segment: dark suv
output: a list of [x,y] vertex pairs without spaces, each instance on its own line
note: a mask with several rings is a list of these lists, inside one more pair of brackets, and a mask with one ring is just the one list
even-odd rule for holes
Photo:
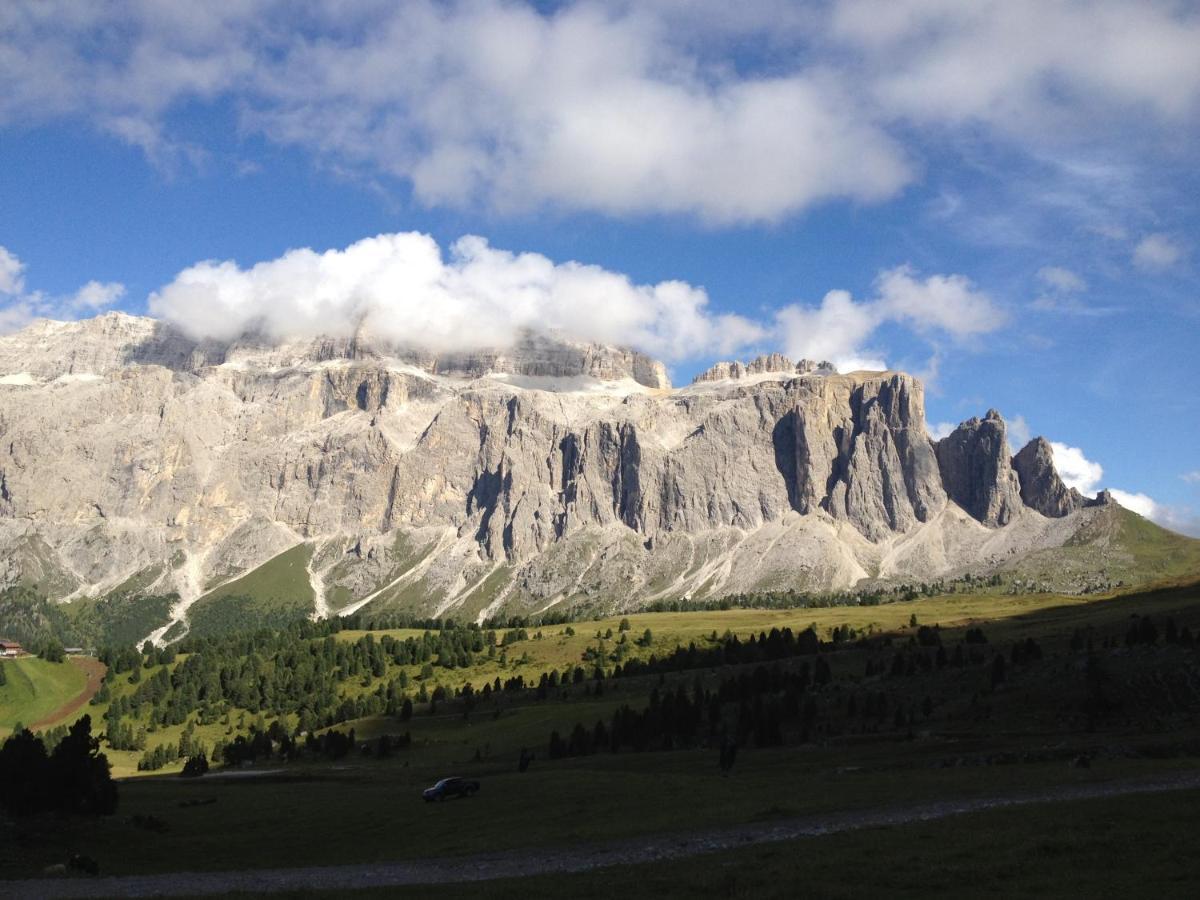
[[441,780],[431,787],[423,791],[423,797],[426,802],[442,801],[450,797],[469,797],[478,791],[480,787],[479,782],[456,777],[449,777]]

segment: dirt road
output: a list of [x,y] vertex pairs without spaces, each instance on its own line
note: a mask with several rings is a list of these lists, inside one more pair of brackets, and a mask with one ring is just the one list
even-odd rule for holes
[[849,812],[696,831],[654,835],[559,849],[529,849],[466,857],[414,860],[391,863],[221,872],[186,872],[155,875],[67,879],[36,879],[0,882],[0,897],[128,897],[216,895],[234,891],[256,893],[309,890],[348,891],[360,888],[471,882],[554,873],[580,872],[609,866],[634,864],[692,856],[726,849],[875,827],[901,825],[1004,807],[1200,788],[1200,772],[1190,772],[1156,779],[1064,786],[987,798],[941,801],[899,808]]
[[82,670],[87,679],[83,692],[47,716],[29,726],[33,730],[48,728],[65,719],[88,703],[99,690],[106,671],[106,665],[95,658],[79,656],[69,657],[69,663]]

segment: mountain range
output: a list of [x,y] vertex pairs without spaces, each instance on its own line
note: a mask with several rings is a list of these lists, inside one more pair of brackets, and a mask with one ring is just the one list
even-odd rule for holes
[[656,600],[709,599],[769,591],[831,592],[992,575],[1025,590],[1093,591],[1197,566],[1200,543],[1166,532],[1121,507],[1107,493],[1088,499],[1063,484],[1046,441],[1038,437],[1014,454],[1003,418],[993,409],[935,441],[927,431],[922,382],[900,371],[838,373],[831,365],[776,356],[717,364],[686,387],[672,388],[663,365],[636,351],[529,333],[503,349],[444,352],[374,340],[369,334],[284,340],[249,334],[233,342],[195,341],[160,320],[110,313],[80,322],[39,321],[0,340],[0,587],[17,588],[99,618],[122,618],[157,641],[198,630],[364,610],[472,620],[555,611],[592,612],[632,609]]

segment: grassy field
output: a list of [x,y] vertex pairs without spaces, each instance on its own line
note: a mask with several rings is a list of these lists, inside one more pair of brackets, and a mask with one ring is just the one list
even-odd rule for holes
[[521,900],[568,897],[584,900],[615,897],[768,898],[981,897],[1129,897],[1192,898],[1196,892],[1194,862],[1200,850],[1200,834],[1194,826],[1200,811],[1200,792],[1076,801],[976,813],[949,820],[879,828],[771,844],[672,861],[604,869],[574,875],[550,875],[477,884],[361,891],[360,896]]
[[[1195,761],[1117,760],[1085,770],[1070,769],[1064,762],[990,768],[933,766],[938,757],[927,747],[912,755],[893,747],[893,753],[779,749],[746,752],[733,776],[721,778],[712,752],[630,754],[536,763],[524,774],[517,773],[514,758],[473,764],[465,760],[453,769],[423,761],[419,753],[384,761],[357,759],[327,766],[302,766],[258,777],[183,779],[161,776],[124,783],[118,815],[97,828],[94,822],[48,818],[0,829],[0,878],[33,874],[77,851],[97,859],[109,875],[371,862],[538,847],[550,848],[599,840],[836,811],[921,803],[940,797],[979,797],[1026,788],[1160,774],[1166,769],[1196,769]],[[484,787],[472,800],[426,805],[419,791],[449,771],[479,777]],[[167,825],[161,834],[138,826],[148,816]]]
[[80,669],[69,662],[51,663],[35,657],[1,660],[7,682],[0,686],[0,736],[8,735],[16,724],[29,725],[54,712],[83,691],[86,685],[86,677]]
[[[548,733],[609,719],[620,705],[643,708],[651,691],[692,690],[753,667],[708,668],[607,680],[599,697],[588,682],[559,688],[540,700],[531,692],[499,695],[469,711],[447,703],[434,710],[421,705],[409,722],[383,716],[344,723],[363,741],[382,734],[409,735],[412,744],[384,759],[355,753],[335,762],[264,762],[247,771],[186,781],[167,773],[124,781],[119,814],[103,823],[50,819],[1,826],[0,878],[29,874],[73,851],[94,856],[110,874],[362,862],[580,842],[841,810],[921,803],[937,798],[976,797],[1035,787],[1155,775],[1200,766],[1200,722],[1186,697],[1177,708],[1160,702],[1197,669],[1197,650],[1173,644],[1126,647],[1120,639],[1143,614],[1200,632],[1200,588],[1185,584],[1142,593],[1090,599],[1034,595],[954,595],[874,607],[631,615],[631,638],[651,629],[654,640],[637,654],[665,656],[678,644],[710,645],[713,632],[756,633],[784,625],[796,630],[813,625],[823,637],[845,624],[878,637],[825,650],[833,681],[817,693],[827,723],[800,744],[743,747],[731,777],[721,777],[712,743],[671,751],[619,752],[550,760],[546,752]],[[619,634],[619,619],[542,628],[505,648],[507,663],[482,657],[469,669],[437,669],[425,684],[447,686],[565,669],[578,663],[584,650]],[[987,665],[890,677],[870,668],[914,647],[917,625],[938,625],[946,646],[959,646],[968,627],[986,628],[989,654],[1035,636],[1045,658],[1014,666],[1006,684],[991,684]],[[1080,710],[1089,677],[1073,644],[1085,630],[1103,656],[1112,711],[1087,728]],[[915,713],[906,726],[846,713],[847,701],[887,689],[893,708],[915,709],[932,697],[931,713]],[[473,800],[428,806],[420,801],[420,790],[448,773],[480,778],[485,788]],[[233,709],[228,721],[197,727],[196,738],[211,743],[249,725],[253,712]],[[119,774],[131,773],[140,753],[109,753]],[[368,676],[343,682],[347,691],[370,691],[379,679]],[[149,734],[148,745],[177,738],[182,725]],[[522,747],[538,754],[528,772],[516,771]],[[133,687],[124,673],[111,679],[114,696]],[[752,896],[758,882],[737,882],[732,896]],[[161,833],[143,828],[147,815],[167,826]],[[603,882],[584,882],[580,895],[593,896]],[[338,640],[354,641],[362,634],[342,631]],[[1089,758],[1090,768],[1072,767],[1078,757]],[[420,683],[419,667],[411,666],[413,687]],[[87,708],[98,722],[103,705]]]

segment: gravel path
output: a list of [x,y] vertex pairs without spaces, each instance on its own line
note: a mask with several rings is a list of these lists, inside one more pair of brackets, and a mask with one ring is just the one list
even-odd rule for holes
[[1200,771],[1155,779],[1061,786],[995,797],[942,801],[890,809],[843,812],[764,823],[647,836],[559,849],[525,849],[457,858],[440,858],[386,863],[294,868],[68,879],[35,879],[0,882],[0,897],[66,898],[71,897],[136,897],[213,895],[236,891],[255,893],[308,890],[348,891],[361,888],[466,882],[585,871],[607,866],[636,864],[690,856],[750,845],[877,827],[908,824],[1004,807],[1200,788]]

